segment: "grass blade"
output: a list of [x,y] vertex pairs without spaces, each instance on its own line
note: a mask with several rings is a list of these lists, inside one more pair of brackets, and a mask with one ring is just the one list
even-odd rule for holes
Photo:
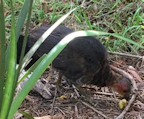
[[32,10],[33,0],[30,0],[29,10],[27,23],[26,26],[26,28],[24,40],[22,48],[22,50],[20,58],[19,64],[16,75],[16,83],[17,83],[20,71],[21,67],[22,67],[22,63],[25,52],[25,48],[27,43],[27,39],[29,30],[30,22]]
[[0,5],[0,113],[1,111],[2,103],[3,95],[3,91],[5,76],[5,72],[4,68],[5,66],[5,48],[6,50],[5,43],[5,28],[4,15],[3,4],[3,0],[1,0]]
[[9,44],[10,48],[10,51],[13,51],[9,53],[8,66],[6,79],[4,93],[3,97],[3,101],[0,115],[0,119],[6,119],[8,115],[9,111],[13,96],[13,91],[12,93],[14,86],[15,76],[16,60],[16,44],[15,29],[15,20],[14,15],[13,4],[12,0],[10,1],[11,5],[12,15],[12,20],[11,35],[10,46]]
[[46,56],[48,54],[44,54],[41,58],[40,56],[40,59],[39,59],[29,68],[25,74],[18,82],[19,83],[23,81],[31,72],[33,72],[40,63]]
[[18,19],[16,23],[16,39],[18,39],[21,31],[23,27],[24,22],[26,18],[26,16],[28,12],[29,9],[25,9],[30,5],[31,0],[25,0],[25,2],[22,8],[18,17]]
[[[26,9],[29,5],[30,4],[30,0],[25,0],[25,2],[22,8],[18,17],[18,19],[16,23],[16,41],[18,39],[21,31],[23,27],[24,22],[26,18],[27,12],[28,14],[28,9]],[[9,56],[10,49],[8,45],[6,52],[6,64],[9,64],[7,63],[8,61],[7,60]],[[7,70],[7,65],[6,68]]]

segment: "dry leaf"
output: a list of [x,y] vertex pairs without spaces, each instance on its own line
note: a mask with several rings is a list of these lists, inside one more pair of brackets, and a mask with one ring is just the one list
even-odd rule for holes
[[142,80],[139,75],[134,69],[135,68],[128,67],[127,70],[129,72],[138,80],[136,81],[142,82]]
[[126,62],[122,61],[124,60],[118,59],[111,64],[116,67],[126,66]]

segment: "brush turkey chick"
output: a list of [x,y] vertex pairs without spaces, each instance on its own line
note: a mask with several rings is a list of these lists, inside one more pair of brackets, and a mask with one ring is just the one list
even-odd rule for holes
[[[86,37],[80,37],[76,38],[69,43],[65,48],[56,58],[53,62],[52,64],[54,68],[60,71],[66,78],[67,82],[68,82],[77,86],[81,86],[84,84],[91,84],[99,86],[99,87],[110,86],[114,87],[124,98],[128,98],[129,95],[131,90],[131,85],[130,80],[124,77],[117,77],[111,70],[109,62],[107,58],[107,51],[105,47],[103,46],[99,40],[93,37],[89,36]],[[44,54],[49,52],[57,43],[67,35],[72,32],[74,31],[64,26],[61,25],[57,27],[38,49],[34,55],[33,54],[32,60],[26,68],[27,69],[31,66]],[[51,25],[43,25],[38,28],[31,33],[28,37],[28,39],[26,47],[26,54],[28,51],[40,37]],[[24,36],[21,35],[18,41],[17,46],[17,52],[18,50],[17,57],[17,62],[19,63],[22,45],[24,37]]]

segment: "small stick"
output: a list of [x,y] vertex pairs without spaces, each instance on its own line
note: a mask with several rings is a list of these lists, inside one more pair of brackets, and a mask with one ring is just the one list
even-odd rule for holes
[[[108,119],[108,117],[101,112],[95,109],[95,107],[91,106],[91,105],[84,101],[80,100],[80,102],[94,111],[106,119]],[[78,98],[79,96],[80,98],[80,95],[76,89],[75,85],[72,85],[72,87],[73,87],[75,92]]]
[[54,107],[57,108],[65,117],[66,115],[64,111],[63,113],[63,110],[58,107]]
[[80,6],[83,7],[84,7],[85,1],[87,0],[83,0]]
[[80,100],[82,104],[88,107],[100,115],[106,119],[108,119],[108,117],[101,112],[95,109],[95,107],[94,107],[88,103],[81,100]]
[[75,105],[75,114],[77,117],[78,118],[79,118],[78,109],[78,107],[76,103]]
[[92,93],[95,94],[106,95],[110,96],[114,96],[115,95],[111,93],[101,92],[94,92],[96,93]]
[[75,94],[76,92],[77,97],[80,97],[80,95],[77,90],[75,86],[76,85],[72,85],[73,89],[74,87]]
[[26,96],[26,100],[27,100],[33,103],[35,102],[34,99],[30,98],[32,97],[28,95]]
[[108,51],[108,53],[118,55],[131,57],[143,59],[144,57],[144,56],[141,56],[129,54],[125,53],[115,52]]
[[53,112],[54,106],[56,98],[58,88],[57,90],[57,88],[56,86],[54,97],[52,103],[52,107],[51,108],[53,114]]

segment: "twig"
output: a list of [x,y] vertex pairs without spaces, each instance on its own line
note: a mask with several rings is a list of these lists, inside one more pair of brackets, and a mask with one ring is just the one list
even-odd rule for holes
[[142,119],[141,115],[140,114],[139,112],[138,119]]
[[32,97],[28,95],[26,96],[26,100],[27,100],[33,103],[35,102],[34,99],[30,98]]
[[72,85],[73,89],[74,87],[75,94],[76,92],[77,97],[80,97],[80,95],[77,90],[75,86],[76,85]]
[[122,119],[126,113],[129,109],[133,102],[134,102],[137,95],[136,91],[138,90],[137,87],[137,85],[133,77],[128,73],[123,70],[120,69],[112,66],[110,67],[117,72],[118,72],[124,76],[130,79],[131,82],[133,86],[133,92],[134,90],[132,97],[129,102],[128,104],[122,112],[116,119]]
[[115,95],[111,93],[101,92],[94,92],[96,93],[92,93],[95,94],[106,95],[110,96],[114,96]]
[[143,59],[144,57],[144,56],[141,56],[129,54],[117,52],[114,52],[108,51],[108,53],[118,55],[131,57]]
[[95,107],[94,107],[88,103],[84,101],[80,100],[82,104],[83,104],[91,109],[106,119],[108,119],[108,117],[101,112],[95,109]]
[[53,111],[55,102],[58,89],[56,88],[58,87],[56,87],[54,96],[51,109],[53,113]]
[[144,82],[140,82],[142,83],[137,83],[137,87],[139,91],[140,90],[144,89]]
[[[80,102],[94,111],[106,119],[108,119],[108,117],[101,112],[95,109],[96,108],[92,106],[86,102],[81,100],[80,98],[80,101]],[[72,85],[72,87],[73,87],[75,92],[78,98],[79,97],[81,96],[80,95],[76,89],[75,85]]]
[[59,110],[65,117],[66,115],[64,111],[63,113],[63,110],[58,107],[53,107]]
[[80,6],[83,7],[84,7],[85,1],[87,0],[83,0]]
[[77,117],[78,119],[79,117],[77,104],[75,104],[75,114]]

